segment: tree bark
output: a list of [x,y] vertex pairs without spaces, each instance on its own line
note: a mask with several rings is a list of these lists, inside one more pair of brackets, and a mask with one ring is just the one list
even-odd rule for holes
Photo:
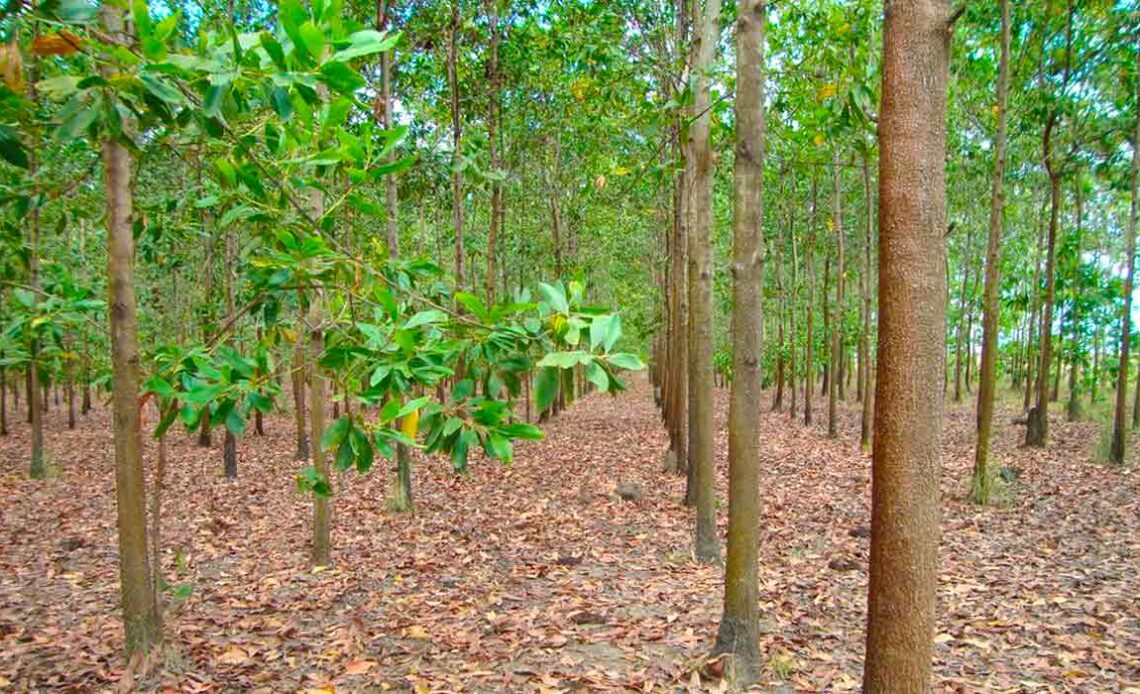
[[838,422],[837,402],[842,388],[843,377],[841,367],[843,358],[842,349],[842,329],[844,317],[843,307],[844,301],[844,231],[842,215],[842,197],[839,148],[833,148],[833,221],[836,238],[836,294],[831,323],[831,375],[828,394],[828,438],[836,438]]
[[[136,652],[146,653],[161,640],[161,625],[151,578],[146,533],[146,488],[144,475],[139,404],[139,355],[136,304],[133,273],[134,239],[132,231],[131,164],[128,150],[114,138],[107,138],[101,144],[107,212],[110,334],[113,389],[112,401],[116,471],[116,497],[121,601],[125,630],[125,648],[128,654]],[[99,10],[106,33],[114,42],[123,43],[127,38],[120,10],[104,4]],[[106,66],[103,71],[110,74],[114,69]]]
[[804,397],[804,424],[810,426],[813,421],[812,403],[814,386],[814,334],[815,272],[814,254],[815,230],[818,224],[818,175],[813,171],[811,186],[811,218],[805,243],[804,262],[808,285],[807,295],[805,362],[805,372],[803,393]]
[[989,228],[983,289],[982,350],[978,390],[976,429],[977,438],[970,496],[977,504],[988,504],[991,491],[991,479],[988,469],[988,459],[996,386],[996,372],[998,353],[1000,266],[1004,203],[1004,174],[1007,152],[1008,96],[1010,74],[1011,33],[1010,0],[1001,0],[1001,42],[997,91],[997,129],[994,146],[994,168],[991,191]]
[[730,655],[727,672],[736,685],[743,687],[756,683],[761,670],[759,647],[757,558],[759,535],[759,492],[760,442],[757,423],[761,413],[760,403],[762,298],[764,244],[762,231],[764,138],[763,83],[764,0],[741,0],[738,14],[736,38],[737,45],[736,140],[734,180],[733,303],[732,313],[733,375],[729,416],[729,481],[727,553],[723,615],[718,630],[715,651]]
[[880,318],[872,482],[872,515],[867,637],[863,687],[869,694],[930,691],[932,643],[938,570],[940,447],[943,393],[935,386],[945,373],[945,232],[947,225],[945,178],[947,92],[952,13],[949,0],[916,0],[886,3],[882,95],[879,125],[880,161]]
[[[43,413],[47,407],[47,397],[41,391],[39,379],[39,340],[33,337],[29,345],[28,361],[29,395],[28,399],[30,430],[30,457],[29,478],[42,479],[47,473],[45,462]],[[40,265],[39,261],[40,211],[40,198],[37,185],[33,183],[32,200],[28,217],[28,282],[31,290],[32,302],[31,312],[35,313],[40,299]],[[33,147],[28,158],[28,175],[32,182],[36,180],[38,165],[37,147]],[[30,100],[36,101],[37,70],[33,61],[29,92]]]
[[863,306],[862,327],[860,339],[861,347],[862,409],[861,414],[860,439],[861,451],[870,452],[872,432],[873,412],[872,364],[871,351],[872,275],[873,271],[872,260],[873,227],[872,203],[873,203],[870,171],[869,154],[865,149],[862,156],[862,175],[864,190],[864,200],[866,213],[864,247],[864,270],[862,280],[862,300]]
[[[1126,264],[1127,268],[1123,292],[1123,305],[1121,315],[1121,332],[1116,390],[1113,434],[1110,455],[1113,462],[1119,465],[1124,464],[1128,434],[1126,420],[1126,396],[1129,361],[1132,298],[1134,282],[1138,210],[1140,206],[1140,107],[1138,107],[1132,144],[1133,148],[1131,168],[1131,202],[1126,244]],[[1135,85],[1137,102],[1140,106],[1140,77]],[[1137,46],[1137,65],[1140,69],[1140,40]]]
[[463,177],[461,167],[463,157],[462,152],[462,125],[459,107],[459,94],[457,68],[458,52],[458,35],[461,24],[460,19],[459,0],[452,0],[447,71],[449,90],[449,101],[453,133],[452,186],[453,200],[452,219],[455,238],[455,271],[456,289],[464,288],[464,263],[465,255],[464,242]]
[[501,183],[498,179],[500,165],[497,144],[497,135],[500,117],[499,74],[499,44],[500,40],[499,17],[499,0],[485,0],[490,28],[490,53],[487,71],[488,101],[487,127],[488,131],[488,147],[492,174],[496,177],[491,180],[491,201],[490,222],[487,245],[487,272],[485,280],[485,291],[489,301],[493,302],[495,294],[496,269],[495,265],[498,243],[502,190]]
[[703,11],[696,34],[696,60],[692,72],[692,78],[696,119],[689,128],[690,147],[695,167],[692,200],[693,227],[689,232],[688,286],[690,308],[689,339],[689,428],[696,514],[695,537],[695,555],[700,562],[719,561],[720,552],[716,521],[715,494],[713,348],[712,256],[711,233],[714,220],[712,201],[713,164],[709,133],[711,120],[708,71],[715,60],[721,0],[704,0]]

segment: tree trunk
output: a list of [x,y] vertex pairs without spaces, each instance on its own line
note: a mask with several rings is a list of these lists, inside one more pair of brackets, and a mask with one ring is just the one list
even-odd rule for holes
[[[29,387],[28,399],[31,447],[29,473],[30,479],[41,479],[47,475],[45,461],[43,413],[46,409],[47,399],[41,391],[39,379],[39,341],[33,338],[28,346],[29,365],[28,369]],[[33,182],[32,193],[32,202],[27,220],[28,226],[28,279],[32,301],[31,312],[35,314],[40,297],[40,273],[39,252],[40,220],[40,198],[37,185]],[[35,182],[38,168],[38,155],[34,146],[28,156],[28,177]],[[30,97],[34,104],[36,100],[35,84],[37,79],[34,61],[30,83]]]
[[[125,629],[125,648],[128,654],[137,652],[146,653],[161,640],[161,625],[151,578],[146,533],[146,488],[144,475],[139,404],[139,355],[136,305],[133,274],[134,240],[132,229],[131,166],[128,150],[115,139],[109,138],[101,142],[107,212],[110,329],[113,394],[112,399],[115,461],[120,597]],[[107,34],[113,41],[122,42],[126,39],[121,11],[106,3],[99,11]],[[109,74],[114,68],[106,67],[103,71]]]
[[983,331],[976,420],[977,438],[970,496],[977,504],[988,504],[991,492],[991,477],[988,470],[988,454],[992,427],[998,354],[1000,267],[1004,203],[1004,175],[1006,156],[1011,40],[1010,0],[1001,0],[1001,41],[997,95],[997,129],[994,146],[995,157],[990,202],[990,213],[983,293]]
[[733,375],[729,416],[729,482],[727,556],[724,581],[724,608],[714,651],[730,655],[727,671],[734,684],[743,688],[757,682],[761,669],[759,646],[757,558],[760,522],[759,505],[760,438],[756,424],[761,414],[760,385],[763,266],[763,162],[764,158],[763,69],[764,0],[742,0],[737,18],[737,43],[736,140],[734,180],[733,301],[732,315]]
[[455,238],[455,273],[456,289],[464,288],[464,263],[465,253],[464,246],[463,179],[461,167],[462,157],[462,126],[459,108],[459,93],[457,69],[458,37],[461,26],[459,4],[459,0],[452,0],[447,71],[449,90],[449,101],[453,131],[452,186],[453,199],[452,219]]
[[[797,412],[797,365],[796,358],[798,331],[796,306],[799,296],[798,253],[795,229],[795,210],[798,203],[795,192],[795,184],[796,178],[793,174],[791,178],[791,193],[789,197],[788,214],[788,231],[791,248],[791,295],[788,303],[789,325],[788,348],[788,358],[789,416],[794,419]],[[776,261],[782,262],[782,257]]]
[[690,311],[689,334],[689,428],[696,514],[695,537],[695,555],[700,562],[718,562],[720,554],[716,520],[714,437],[715,433],[713,367],[713,344],[712,257],[711,234],[714,221],[712,198],[713,165],[709,134],[711,119],[708,71],[715,60],[721,0],[705,0],[695,39],[697,60],[691,70],[696,118],[689,129],[690,147],[695,167],[692,198],[692,227],[689,232],[688,285]]
[[[776,323],[777,327],[777,352],[775,369],[776,373],[776,391],[772,405],[772,410],[778,412],[782,410],[784,397],[785,383],[785,355],[786,351],[785,334],[785,307],[787,303],[786,290],[784,286],[782,269],[783,247],[783,232],[777,229],[775,241],[776,247],[775,280],[778,297]],[[781,176],[781,189],[778,194],[783,198],[782,183],[786,176]],[[759,11],[763,12],[763,5],[761,1]],[[738,32],[743,30],[738,27]]]
[[873,235],[872,194],[869,155],[865,149],[862,158],[862,175],[864,190],[864,201],[866,213],[864,247],[864,270],[862,280],[862,302],[863,306],[862,327],[860,339],[861,350],[862,403],[860,445],[863,452],[870,452],[872,432],[873,406],[871,343],[872,283],[872,251]]
[[[299,461],[310,459],[310,448],[311,444],[307,430],[306,405],[306,391],[307,385],[305,352],[307,343],[309,339],[303,317],[298,319],[298,329],[292,357],[291,381],[294,403],[295,441],[295,452],[294,459]],[[299,303],[298,308],[299,313],[304,310]]]
[[[387,174],[385,180],[386,245],[389,257],[396,258],[399,254],[398,197],[397,180],[395,174]],[[380,54],[381,82],[380,106],[382,127],[389,130],[393,127],[392,110],[392,51],[385,51]],[[387,30],[392,9],[393,0],[377,0],[377,27],[379,31]],[[393,150],[388,156],[389,163],[396,162],[396,154]]]
[[494,303],[496,270],[495,265],[498,243],[502,190],[501,183],[498,179],[500,165],[496,138],[500,119],[499,84],[499,44],[500,40],[499,17],[499,0],[485,0],[488,16],[490,32],[490,52],[487,73],[488,101],[487,126],[488,132],[488,148],[492,173],[496,177],[491,180],[491,199],[490,222],[487,245],[487,274],[485,280],[485,290],[489,301]]
[[[1126,260],[1127,268],[1123,291],[1123,305],[1121,311],[1121,331],[1114,417],[1114,425],[1110,456],[1113,462],[1119,465],[1124,464],[1128,432],[1126,426],[1126,396],[1129,359],[1132,300],[1134,281],[1138,211],[1140,207],[1140,76],[1135,87],[1138,105],[1132,143],[1133,147],[1131,169],[1131,202],[1126,241]],[[1140,69],[1140,40],[1137,44],[1137,65]],[[1095,379],[1091,395],[1095,397]]]
[[954,389],[953,400],[957,403],[962,401],[963,389],[963,344],[965,340],[967,291],[969,282],[971,267],[970,263],[972,226],[967,225],[967,232],[962,253],[962,279],[958,303],[959,312],[955,338],[955,356]]
[[932,643],[938,570],[940,447],[943,395],[935,385],[945,374],[945,233],[947,222],[945,181],[946,109],[952,12],[949,0],[916,0],[908,3],[888,2],[884,28],[882,96],[879,123],[880,163],[880,316],[872,484],[872,516],[866,656],[863,687],[869,694],[930,691]]
[[804,397],[804,424],[810,426],[813,420],[812,404],[814,385],[814,334],[815,272],[814,254],[815,230],[818,224],[818,175],[813,171],[811,187],[811,218],[805,243],[805,272],[808,282],[807,299],[805,362],[805,372],[803,393]]
[[843,359],[842,346],[842,329],[844,317],[843,307],[844,301],[844,231],[842,215],[842,196],[839,148],[833,148],[833,221],[836,238],[836,298],[831,321],[831,350],[832,376],[828,394],[828,438],[836,438],[838,422],[837,401],[841,396],[843,385],[842,363]]

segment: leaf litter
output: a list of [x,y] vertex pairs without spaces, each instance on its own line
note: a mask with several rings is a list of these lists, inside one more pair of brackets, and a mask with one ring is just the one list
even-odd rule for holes
[[[163,510],[163,575],[167,583],[164,648],[147,662],[124,664],[118,611],[113,462],[108,413],[100,408],[69,432],[58,408],[47,416],[48,449],[58,474],[44,482],[25,479],[27,425],[12,421],[13,435],[0,440],[0,543],[0,690],[216,692],[721,691],[724,683],[700,680],[720,615],[721,570],[691,561],[689,513],[679,504],[685,480],[662,471],[665,437],[646,382],[638,379],[624,396],[589,396],[546,425],[547,439],[520,445],[512,466],[474,460],[469,476],[456,477],[446,461],[415,459],[416,513],[392,515],[385,506],[392,475],[380,467],[364,478],[349,472],[335,480],[333,566],[316,571],[307,563],[311,502],[295,490],[291,419],[285,414],[266,420],[267,436],[239,440],[239,479],[222,478],[220,447],[200,449],[190,437],[172,434]],[[1056,421],[1048,450],[1018,448],[1022,430],[999,412],[993,464],[1015,472],[1003,504],[983,510],[964,501],[972,460],[972,408],[951,405],[946,415],[939,620],[934,642],[936,688],[948,692],[1140,691],[1140,518],[1138,474],[1090,462],[1095,424]],[[858,405],[844,403],[839,441],[827,440],[821,427],[790,423],[787,413],[765,413],[758,426],[764,445],[760,561],[761,645],[766,667],[760,689],[803,692],[857,690],[861,677],[868,546],[870,460],[857,448]],[[725,391],[718,391],[718,468],[723,501],[726,468]]]

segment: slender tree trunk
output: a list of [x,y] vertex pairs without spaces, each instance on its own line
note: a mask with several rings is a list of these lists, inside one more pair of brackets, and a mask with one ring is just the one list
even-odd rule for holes
[[820,300],[823,316],[823,337],[826,342],[825,359],[822,370],[822,376],[819,395],[822,399],[829,396],[832,368],[832,339],[831,317],[833,308],[830,304],[831,290],[831,258],[829,254],[824,259],[823,287]]
[[[390,258],[398,258],[399,250],[398,197],[397,176],[390,174],[385,177],[386,246]],[[393,56],[391,50],[380,54],[381,82],[381,91],[378,108],[381,112],[381,124],[384,129],[393,128],[392,103]],[[377,15],[376,19],[378,30],[383,31],[387,30],[394,0],[377,0]],[[394,150],[388,154],[388,162],[395,162],[397,157]]]
[[[139,356],[136,304],[133,273],[134,241],[132,230],[131,165],[129,153],[116,139],[109,138],[101,142],[107,212],[110,334],[113,389],[113,420],[116,469],[116,495],[120,581],[120,597],[125,629],[125,648],[128,654],[148,651],[161,640],[161,625],[151,578],[146,537],[146,487],[144,475],[139,404]],[[120,10],[104,4],[100,11],[106,33],[115,42],[125,42],[127,38]]]
[[[1114,425],[1110,457],[1118,465],[1124,464],[1128,434],[1126,419],[1126,397],[1129,360],[1132,299],[1134,282],[1138,210],[1140,206],[1140,76],[1135,87],[1137,110],[1132,144],[1133,148],[1131,170],[1131,203],[1126,242],[1126,260],[1127,268],[1123,292],[1123,304],[1121,312],[1121,332],[1114,418]],[[1140,40],[1137,44],[1137,66],[1140,70]],[[1095,381],[1093,389],[1095,397]]]
[[[7,376],[8,370],[0,365],[0,436],[6,436],[9,434],[7,421],[8,417],[7,412],[8,408],[7,403],[7,395],[8,385]],[[3,351],[0,351],[0,362],[5,358]]]
[[[307,378],[306,371],[306,344],[309,340],[303,316],[298,319],[298,329],[292,357],[291,381],[294,403],[295,443],[295,460],[308,460],[311,454],[310,449],[311,444],[307,430],[306,403]],[[304,310],[298,302],[298,310],[299,314]]]
[[455,279],[457,288],[464,288],[464,261],[465,257],[464,242],[463,179],[461,167],[462,157],[462,125],[459,107],[459,93],[457,69],[458,51],[458,36],[461,26],[459,0],[452,0],[451,9],[451,22],[449,34],[449,48],[447,64],[453,142],[452,181],[453,204],[452,219],[455,238]]
[[[797,315],[796,308],[799,296],[799,289],[798,252],[795,227],[795,212],[798,202],[796,195],[795,185],[796,177],[792,174],[788,210],[788,231],[791,249],[791,294],[788,304],[789,324],[788,355],[789,416],[794,419],[798,410],[797,395],[797,363],[796,358],[798,334]],[[777,262],[783,262],[781,257]]]
[[[1049,380],[1051,376],[1052,329],[1056,287],[1055,282],[1056,243],[1058,233],[1061,190],[1059,172],[1052,171],[1053,163],[1048,163],[1050,183],[1050,207],[1046,254],[1045,279],[1045,296],[1042,307],[1042,317],[1040,326],[1039,361],[1036,377],[1036,394],[1034,407],[1030,409],[1027,419],[1027,429],[1025,441],[1026,446],[1044,447],[1048,440],[1048,422]],[[1045,140],[1046,161],[1051,162],[1051,150],[1049,140],[1052,128],[1047,126]]]
[[757,561],[760,522],[759,503],[760,439],[756,424],[761,414],[760,402],[762,298],[764,245],[762,236],[764,135],[763,82],[764,0],[743,0],[738,8],[737,43],[736,141],[734,178],[733,305],[733,374],[729,416],[729,479],[727,557],[724,582],[724,608],[715,645],[716,652],[730,655],[728,672],[735,685],[743,687],[757,682],[761,669],[759,646]]
[[936,590],[938,572],[940,447],[943,395],[935,385],[945,372],[945,232],[947,225],[945,181],[946,108],[952,14],[950,0],[917,0],[887,3],[884,33],[882,97],[879,122],[880,164],[880,215],[879,345],[872,483],[872,517],[866,657],[863,686],[868,694],[930,691]]
[[991,479],[988,469],[988,456],[992,427],[998,354],[1000,267],[1004,203],[1004,175],[1006,156],[1011,40],[1010,0],[1001,0],[1001,42],[997,91],[997,129],[994,146],[994,168],[990,200],[990,215],[983,291],[982,350],[978,392],[976,428],[977,438],[970,496],[977,504],[988,504],[991,492]]
[[961,402],[963,393],[963,345],[965,338],[967,292],[971,267],[970,263],[972,226],[967,226],[967,232],[962,253],[962,279],[958,303],[959,313],[955,337],[955,362],[953,402]]
[[711,233],[714,220],[712,200],[713,164],[709,133],[711,119],[708,71],[715,60],[720,0],[704,0],[703,11],[696,33],[697,59],[692,71],[692,79],[696,119],[689,129],[690,147],[695,167],[692,201],[693,228],[689,231],[688,285],[690,312],[689,341],[689,428],[696,514],[695,551],[697,559],[706,562],[719,561],[720,552],[716,520],[714,438],[715,434],[713,371],[713,345],[712,260]]
[[500,213],[502,193],[501,183],[498,179],[500,165],[496,139],[500,119],[499,86],[499,44],[500,40],[499,17],[499,0],[485,0],[490,30],[490,53],[487,71],[488,105],[487,123],[490,166],[495,177],[491,182],[491,200],[490,223],[487,245],[487,275],[485,279],[485,291],[489,301],[494,299],[496,274],[495,263],[498,244]]
[[[40,343],[34,337],[28,346],[29,365],[28,369],[29,387],[28,398],[31,448],[29,474],[30,479],[41,479],[46,476],[43,413],[47,406],[47,398],[41,391],[39,364]],[[40,241],[40,198],[37,185],[33,182],[32,193],[32,202],[27,220],[28,228],[28,283],[31,289],[32,305],[31,311],[35,314],[40,297],[40,264],[39,259]],[[38,168],[38,155],[36,147],[32,147],[28,160],[28,177],[35,182]],[[35,86],[38,71],[34,59],[30,83],[30,98],[33,103],[37,100]]]
[[818,176],[813,170],[811,190],[811,217],[805,247],[805,272],[808,284],[807,299],[805,362],[805,373],[803,393],[804,397],[804,424],[810,426],[813,420],[812,403],[814,384],[814,334],[815,272],[814,254],[815,232],[818,222]]
[[833,317],[831,321],[831,358],[833,373],[828,394],[828,438],[835,438],[839,435],[837,429],[838,423],[837,401],[842,395],[843,385],[842,363],[843,359],[842,342],[842,329],[844,318],[844,235],[842,212],[842,196],[839,148],[833,148],[833,220],[836,238],[836,298]]
[[862,372],[862,401],[860,445],[863,452],[870,452],[871,445],[873,414],[872,361],[871,356],[872,272],[873,274],[872,255],[873,232],[872,195],[869,155],[865,150],[862,157],[862,175],[864,190],[864,200],[866,213],[864,247],[864,269],[862,281],[862,297],[863,309],[861,339],[861,349],[863,365]]
[[[777,412],[782,410],[784,397],[785,383],[785,355],[786,351],[785,334],[785,307],[787,303],[786,292],[784,285],[781,263],[783,256],[783,233],[777,228],[776,239],[776,248],[775,279],[778,297],[776,322],[777,326],[777,353],[775,370],[776,374],[776,392],[773,399],[772,410]],[[763,12],[762,2],[757,10]],[[780,196],[782,199],[782,182],[781,184]],[[781,182],[787,177],[781,176]]]
[[[673,224],[669,273],[670,277],[671,319],[669,339],[668,403],[671,452],[671,462],[676,472],[688,476],[689,469],[688,452],[688,340],[687,247],[688,243],[687,202],[689,159],[687,145],[680,137],[682,115],[672,126],[671,136],[674,153],[682,161],[673,182]],[[682,55],[689,34],[690,0],[678,0],[675,45],[675,55]]]
[[1031,408],[1033,388],[1036,381],[1035,372],[1038,357],[1036,349],[1040,324],[1039,317],[1041,308],[1040,279],[1042,268],[1042,259],[1045,240],[1045,223],[1043,211],[1039,211],[1039,217],[1037,225],[1037,238],[1035,248],[1036,252],[1031,290],[1031,306],[1026,341],[1024,377],[1023,410],[1027,413]]

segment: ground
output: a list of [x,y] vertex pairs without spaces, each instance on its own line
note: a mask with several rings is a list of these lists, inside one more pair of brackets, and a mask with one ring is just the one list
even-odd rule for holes
[[[665,438],[645,382],[621,396],[593,395],[548,424],[546,440],[520,445],[511,467],[476,460],[468,477],[456,477],[444,460],[416,460],[416,514],[387,513],[388,470],[340,478],[334,503],[334,567],[314,572],[307,564],[311,503],[295,489],[289,415],[269,419],[265,438],[250,434],[240,441],[239,479],[223,479],[220,449],[199,449],[188,436],[172,436],[163,513],[163,569],[171,588],[165,615],[167,644],[155,663],[125,673],[117,608],[112,447],[106,410],[98,409],[70,432],[58,407],[47,417],[54,478],[37,482],[25,479],[27,430],[20,422],[0,446],[0,690],[298,691],[673,691],[717,686],[695,676],[712,643],[720,610],[720,570],[690,561],[690,514],[679,504],[684,482],[661,469]],[[1017,473],[1000,507],[981,509],[964,502],[972,453],[972,409],[951,405],[946,417],[942,562],[934,674],[938,691],[1123,691],[1140,687],[1139,474],[1092,462],[1097,426],[1054,419],[1048,451],[1019,449],[1022,429],[1000,413],[995,459]],[[836,691],[858,689],[863,651],[870,462],[857,446],[857,405],[847,405],[838,442],[774,412],[763,415],[763,512],[760,557],[764,691]],[[724,391],[719,391],[721,499],[725,474]],[[641,497],[627,502],[615,493],[618,486],[640,485]]]

